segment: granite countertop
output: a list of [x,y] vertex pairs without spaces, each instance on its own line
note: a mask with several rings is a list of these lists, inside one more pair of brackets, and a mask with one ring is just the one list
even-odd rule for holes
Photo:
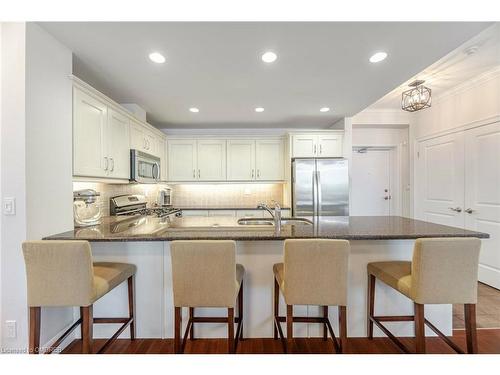
[[355,240],[390,240],[438,237],[468,237],[489,238],[488,234],[396,216],[380,216],[364,217],[360,216],[340,217],[317,217],[313,224],[284,225],[278,233],[273,226],[258,225],[244,226],[237,223],[238,218],[230,217],[202,217],[160,218],[152,216],[136,216],[134,217],[105,217],[100,225],[82,228],[46,237],[45,240],[77,240],[100,241],[158,241],[212,239],[225,239],[246,241],[261,240],[282,240],[290,238],[325,238]]

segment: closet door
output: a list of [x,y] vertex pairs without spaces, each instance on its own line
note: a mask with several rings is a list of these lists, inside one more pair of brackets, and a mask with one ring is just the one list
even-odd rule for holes
[[420,142],[417,157],[417,174],[415,184],[416,197],[415,210],[418,219],[440,224],[463,228],[464,224],[464,146],[463,133],[455,133]]
[[500,289],[500,123],[497,123],[465,131],[465,203],[464,208],[465,228],[490,234],[490,239],[483,240],[480,256],[479,277],[480,281]]

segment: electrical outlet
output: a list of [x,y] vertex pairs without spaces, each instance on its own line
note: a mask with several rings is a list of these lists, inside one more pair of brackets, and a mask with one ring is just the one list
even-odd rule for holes
[[6,333],[6,337],[9,338],[16,338],[17,335],[16,322],[15,320],[7,320],[5,321]]

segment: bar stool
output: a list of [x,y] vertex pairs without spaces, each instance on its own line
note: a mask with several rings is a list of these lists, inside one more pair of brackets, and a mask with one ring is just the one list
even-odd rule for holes
[[[103,353],[113,341],[129,326],[131,339],[135,339],[134,314],[134,293],[133,280],[136,270],[136,266],[131,264],[108,262],[99,262],[93,263],[90,244],[86,241],[27,241],[22,244],[27,276],[27,292],[29,311],[29,353],[38,354],[42,352],[40,347],[41,307],[80,306],[80,317],[44,354],[51,354],[78,325],[81,325],[82,347],[82,353],[92,353],[93,347],[93,323],[124,323],[97,353]],[[128,281],[128,296],[129,318],[93,318],[93,303],[120,284],[126,280]]]
[[[291,239],[284,242],[284,263],[274,264],[273,269],[275,278],[274,299],[274,339],[281,338],[285,354],[291,349],[293,344],[293,323],[323,323],[323,339],[327,340],[329,330],[336,352],[341,353],[345,350],[347,341],[347,290],[348,262],[350,250],[350,245],[348,241],[342,240],[314,239]],[[314,305],[323,307],[323,317],[301,317],[293,316],[293,305]],[[328,306],[338,306],[339,312],[340,341],[336,338],[328,317]],[[286,317],[279,315],[279,296],[280,290],[283,294],[287,311]],[[286,322],[287,330],[287,339],[285,340],[280,322]]]
[[[477,353],[476,316],[478,265],[481,242],[478,238],[430,238],[426,239],[417,239],[414,246],[412,262],[404,261],[393,261],[369,263],[367,267],[368,271],[368,335],[369,339],[373,339],[373,326],[374,322],[402,351],[409,354],[410,350],[385,327],[381,322],[408,321],[414,321],[414,325],[417,353],[425,353],[425,324],[431,329],[451,347],[457,352],[463,354],[462,350],[424,317],[424,304],[464,304],[467,345],[467,353]],[[414,316],[375,316],[374,311],[376,278],[406,296],[414,302]]]
[[[194,339],[194,323],[227,323],[228,331],[228,353],[235,353],[238,342],[243,336],[242,320],[243,316],[243,279],[245,271],[244,267],[235,261],[236,243],[232,241],[172,241],[171,246],[173,293],[175,314],[174,325],[174,353],[183,353],[188,335],[190,339]],[[201,307],[227,307],[227,317],[195,317],[195,309]],[[189,320],[181,342],[182,307],[189,307]],[[238,318],[234,316],[236,298],[238,306]],[[234,326],[237,322],[236,339],[234,333]]]

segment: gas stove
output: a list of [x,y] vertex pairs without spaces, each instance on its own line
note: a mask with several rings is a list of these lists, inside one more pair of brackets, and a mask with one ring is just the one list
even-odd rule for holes
[[121,195],[110,198],[110,214],[113,216],[134,216],[132,215],[151,216],[153,215],[161,218],[173,216],[181,216],[183,212],[179,209],[176,209],[169,206],[157,206],[148,208],[145,196],[136,194],[130,195]]

